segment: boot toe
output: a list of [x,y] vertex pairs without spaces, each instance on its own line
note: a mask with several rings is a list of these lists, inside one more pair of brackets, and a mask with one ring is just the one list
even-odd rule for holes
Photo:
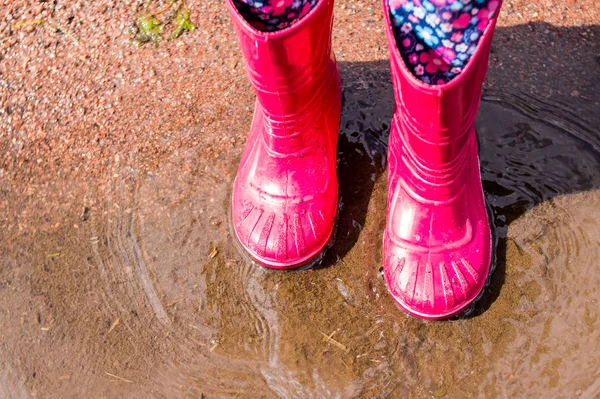
[[[296,268],[307,264],[318,258],[330,239],[333,230],[336,213],[336,202],[319,199],[314,200],[309,203],[302,202],[294,205],[273,204],[263,200],[257,201],[246,199],[239,201],[239,206],[234,206],[233,218],[234,230],[238,240],[248,254],[256,261],[266,267],[281,269]],[[234,195],[234,204],[236,199]]]
[[398,305],[411,315],[432,320],[448,318],[460,313],[474,301],[484,287],[490,267],[491,237],[485,221],[477,223],[472,241],[456,248],[433,250],[429,248],[412,248],[405,245],[400,245],[386,233],[384,244],[384,275],[391,294]]

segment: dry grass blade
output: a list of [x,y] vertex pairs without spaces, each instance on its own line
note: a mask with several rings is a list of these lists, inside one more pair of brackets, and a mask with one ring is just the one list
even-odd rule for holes
[[57,31],[64,35],[73,41],[75,45],[79,47],[79,40],[73,35],[65,28],[57,24],[51,23],[47,24],[49,25]]
[[37,20],[32,20],[18,23],[14,24],[13,27],[14,29],[18,29],[30,26],[40,25],[46,23],[46,21],[41,19],[35,19]]
[[45,27],[54,29],[54,33],[58,32],[64,35],[73,41],[76,46],[79,46],[79,40],[74,36],[65,28],[51,21],[41,19],[32,20],[28,21],[20,22],[13,25],[13,29],[19,29],[31,26],[44,25]]

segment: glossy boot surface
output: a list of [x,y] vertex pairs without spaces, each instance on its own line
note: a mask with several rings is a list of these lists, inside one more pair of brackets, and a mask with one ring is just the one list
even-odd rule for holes
[[243,248],[254,260],[266,267],[284,269],[301,267],[314,261],[321,253],[331,238],[337,213],[338,191],[336,171],[336,150],[341,108],[341,87],[338,68],[331,49],[331,34],[333,11],[333,0],[322,0],[303,18],[289,28],[271,33],[257,31],[246,22],[231,2],[226,0],[243,55],[248,76],[255,90],[257,97],[253,120],[232,191],[232,219],[236,237]]
[[387,219],[384,237],[384,275],[390,291],[397,303],[411,315],[427,319],[444,319],[460,313],[474,301],[485,285],[491,263],[491,234],[481,182],[477,140],[474,124],[479,107],[482,85],[486,74],[491,43],[496,20],[491,21],[469,62],[461,74],[447,84],[436,86],[427,85],[413,76],[404,64],[392,32],[387,4],[384,0],[391,68],[396,104],[389,140],[388,199]]

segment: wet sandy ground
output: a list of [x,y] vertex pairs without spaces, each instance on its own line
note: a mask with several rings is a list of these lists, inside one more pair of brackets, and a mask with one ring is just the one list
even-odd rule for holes
[[[227,217],[229,191],[248,129],[254,100],[222,1],[189,2],[197,32],[157,46],[134,47],[127,33],[143,2],[73,1],[27,2],[0,0],[0,389],[0,398],[126,398],[416,397],[598,397],[600,393],[600,263],[600,82],[600,8],[591,1],[506,1],[497,31],[478,124],[484,187],[495,225],[497,269],[485,294],[470,316],[446,322],[426,322],[404,315],[394,304],[379,273],[386,200],[386,148],[393,103],[380,6],[378,1],[337,1],[334,41],[344,82],[344,105],[340,135],[339,170],[342,206],[336,242],[319,269],[299,272],[271,272],[247,263],[232,243]],[[69,36],[38,25],[11,31],[12,24],[42,18],[68,29]]]

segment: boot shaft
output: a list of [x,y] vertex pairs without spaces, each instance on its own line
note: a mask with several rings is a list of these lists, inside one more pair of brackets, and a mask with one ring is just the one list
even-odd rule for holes
[[244,60],[247,74],[256,92],[258,101],[267,120],[275,131],[284,135],[300,129],[307,115],[320,106],[320,99],[328,82],[337,80],[337,68],[331,48],[331,34],[333,19],[333,0],[321,0],[307,15],[290,27],[276,32],[261,32],[253,28],[241,15],[231,0],[226,0],[227,5],[234,25]]
[[462,151],[469,141],[474,139],[472,130],[479,107],[483,82],[487,71],[489,54],[496,22],[496,18],[491,20],[478,44],[477,49],[460,75],[444,85],[429,85],[417,79],[408,69],[399,51],[392,29],[387,1],[383,0],[384,12],[386,19],[386,32],[390,54],[390,64],[396,104],[395,120],[399,126],[398,131],[404,134],[403,141],[412,151],[412,155],[424,165],[433,169],[448,169],[456,162]]

